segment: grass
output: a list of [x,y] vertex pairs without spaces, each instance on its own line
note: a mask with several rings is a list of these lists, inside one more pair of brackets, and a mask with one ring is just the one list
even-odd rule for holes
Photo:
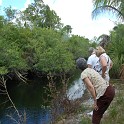
[[91,122],[92,121],[88,118],[84,118],[86,119],[81,119],[83,120],[79,123],[82,124],[90,124]]
[[114,99],[114,100],[109,108],[108,112],[108,116],[107,116],[102,120],[102,124],[124,124],[124,83],[119,83],[119,81],[116,85],[115,83],[116,91],[116,95]]

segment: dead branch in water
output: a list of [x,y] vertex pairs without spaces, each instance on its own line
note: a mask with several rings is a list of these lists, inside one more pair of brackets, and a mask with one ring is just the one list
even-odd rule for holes
[[[10,102],[12,106],[10,106],[10,108],[14,108],[16,113],[17,113],[17,114],[19,118],[19,120],[14,119],[12,116],[8,115],[7,116],[11,118],[14,122],[18,124],[23,124],[20,122],[23,122],[22,117],[22,116],[19,112],[11,98],[8,92],[6,84],[6,79],[5,81],[4,76],[1,76],[0,81],[0,87],[1,85],[3,89],[0,89],[1,94],[6,95],[8,99],[8,101],[7,99],[4,103]],[[3,104],[3,103],[2,102],[2,104]]]

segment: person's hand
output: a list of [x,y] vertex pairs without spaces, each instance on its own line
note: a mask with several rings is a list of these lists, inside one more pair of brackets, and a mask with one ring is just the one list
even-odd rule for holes
[[102,77],[105,78],[106,77],[105,74],[102,74]]
[[97,101],[95,99],[94,103],[94,107],[93,105],[94,109],[95,110],[97,111],[98,110]]

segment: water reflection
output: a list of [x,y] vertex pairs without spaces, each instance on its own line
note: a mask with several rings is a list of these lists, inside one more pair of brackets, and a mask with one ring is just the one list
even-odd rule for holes
[[81,98],[84,93],[85,88],[86,89],[84,84],[81,79],[80,77],[79,79],[78,79],[74,81],[73,82],[71,86],[70,86],[68,90],[67,95],[70,100],[73,100],[77,98]]
[[[24,124],[49,124],[50,118],[51,120],[50,113],[50,112],[48,108],[42,108],[42,103],[44,102],[44,98],[43,100],[42,97],[44,94],[44,86],[40,85],[43,84],[39,81],[28,85],[20,85],[16,87],[11,87],[9,90],[10,97],[11,97],[16,106],[19,111],[20,114],[23,115],[25,111],[26,115],[26,123]],[[74,80],[72,84],[68,89],[68,90],[67,94],[70,100],[74,99],[82,97],[82,96],[84,93],[85,88],[84,83],[83,85],[81,78]],[[11,120],[13,119],[6,116],[7,115],[11,115],[14,119],[18,120],[17,114],[14,109],[5,109],[9,106],[10,108],[10,105],[6,105],[3,107],[4,106],[0,106],[0,124],[15,124],[15,121]],[[3,97],[0,97],[0,103],[2,103],[4,100],[1,99]]]
[[[42,108],[40,109],[36,108],[32,109],[34,108],[29,109],[25,108],[26,109],[22,108],[24,109],[19,109],[19,112],[23,115],[25,111],[26,115],[26,119],[25,124],[48,124],[50,120],[50,114],[48,109],[44,109]],[[14,109],[8,109],[10,110],[6,110],[4,113],[4,115],[0,115],[0,124],[15,124],[15,121],[19,120],[18,119],[17,114],[16,114]],[[11,118],[7,116],[7,115],[11,116]]]
[[[49,108],[46,108],[42,107],[42,105],[44,102],[43,96],[44,94],[44,87],[41,82],[42,81],[35,82],[35,81],[28,85],[27,85],[23,83],[20,85],[16,86],[12,86],[8,88],[8,91],[11,98],[18,110],[20,114],[21,115],[23,116],[25,112],[26,122],[23,124],[50,124],[48,123],[50,120],[50,113]],[[8,102],[4,104],[1,104],[5,102],[7,97],[0,95],[0,124],[17,124],[17,121],[16,123],[14,122],[19,120],[19,119],[16,112],[15,111],[11,106],[10,102]],[[6,116],[9,115],[10,117]]]

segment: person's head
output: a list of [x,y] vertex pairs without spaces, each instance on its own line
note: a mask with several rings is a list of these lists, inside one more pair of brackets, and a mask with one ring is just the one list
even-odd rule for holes
[[83,58],[79,58],[76,60],[76,64],[79,69],[83,71],[84,70],[87,68],[87,61]]
[[106,52],[101,46],[97,46],[99,47],[96,47],[96,54],[98,57],[102,54]]
[[95,52],[95,49],[92,47],[90,47],[88,51],[90,55],[94,52]]

